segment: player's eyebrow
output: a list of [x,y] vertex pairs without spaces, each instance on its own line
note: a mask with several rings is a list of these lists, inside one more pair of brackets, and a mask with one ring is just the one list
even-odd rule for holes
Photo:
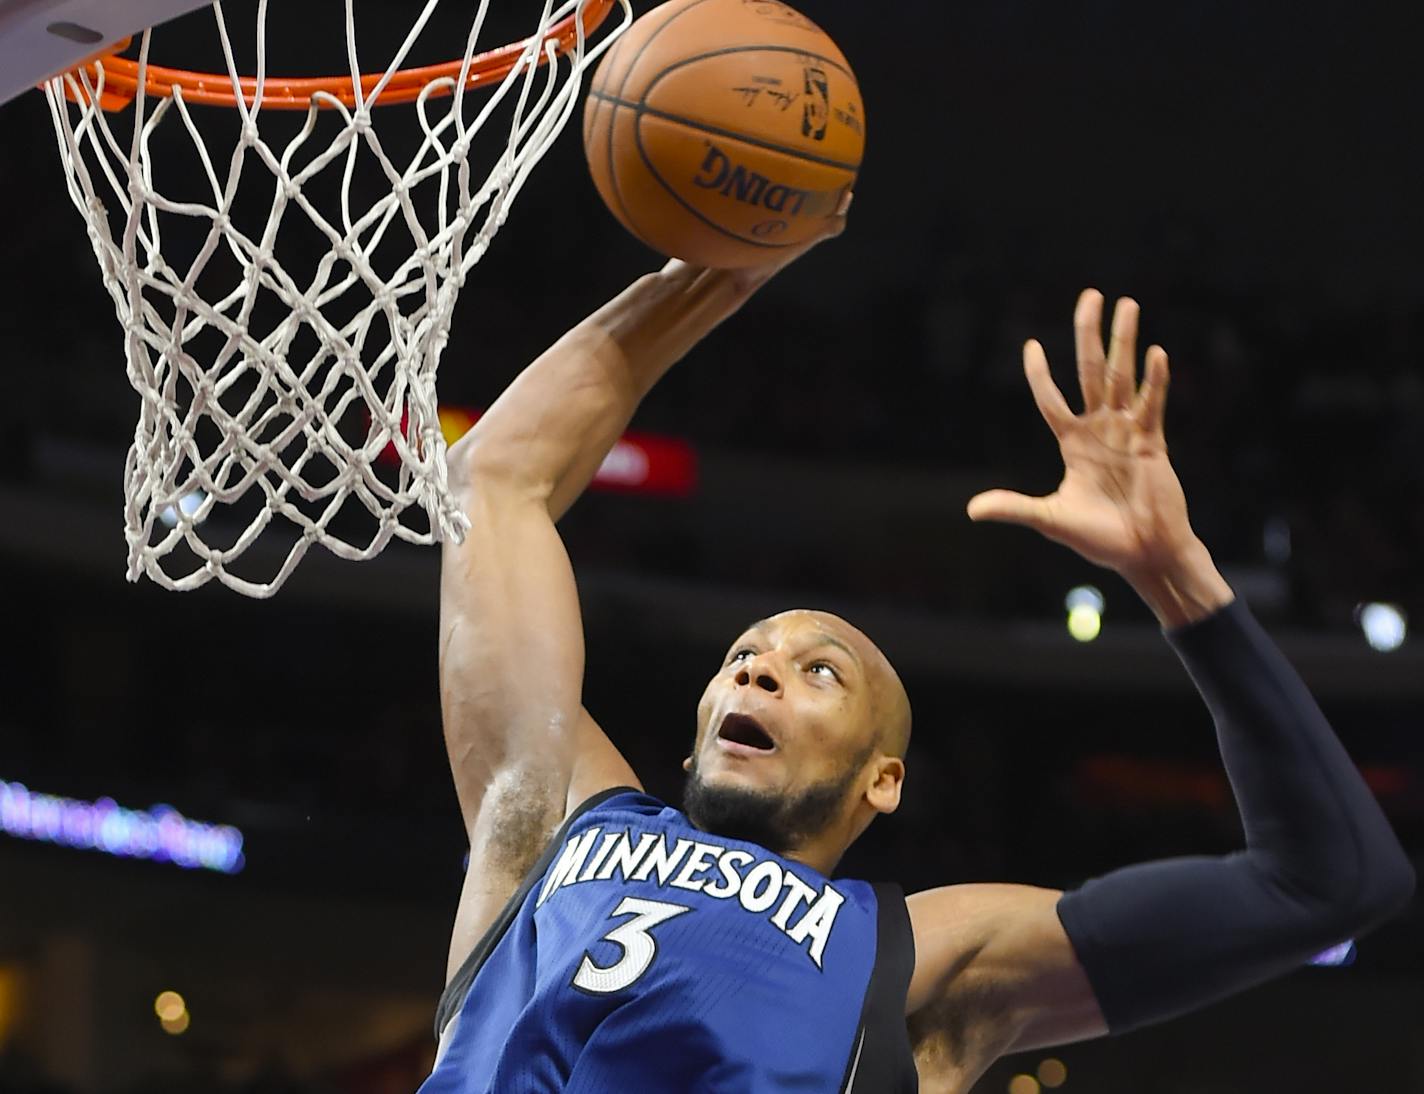
[[817,638],[817,645],[829,645],[842,651],[849,656],[856,668],[863,672],[863,665],[861,659],[855,650],[848,644],[834,635],[827,633],[818,633]]
[[768,640],[766,634],[758,623],[744,632],[727,648],[729,654],[745,645],[749,642],[759,640],[764,643]]

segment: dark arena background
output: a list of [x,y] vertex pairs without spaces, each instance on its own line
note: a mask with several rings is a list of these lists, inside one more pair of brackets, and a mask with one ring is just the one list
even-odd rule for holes
[[[1418,4],[1039,2],[865,4],[802,0],[854,63],[865,95],[870,143],[848,231],[777,280],[656,389],[633,426],[645,439],[561,524],[579,575],[588,645],[586,703],[655,793],[677,799],[699,691],[741,625],[787,606],[829,607],[865,627],[903,672],[917,713],[904,807],[858,843],[842,871],[916,887],[993,879],[1063,887],[1131,861],[1232,850],[1241,837],[1209,719],[1149,614],[1123,583],[1023,529],[970,525],[965,500],[990,486],[1049,492],[1060,465],[1020,372],[1020,344],[1039,336],[1064,387],[1072,384],[1071,308],[1085,285],[1142,302],[1145,335],[1173,355],[1167,433],[1197,527],[1229,579],[1303,672],[1417,863],[1424,846],[1424,642],[1407,627],[1424,624],[1424,157]],[[125,582],[121,480],[138,402],[124,375],[123,343],[82,226],[64,192],[44,96],[32,91],[0,109],[5,289],[0,301],[0,558],[7,651],[0,662],[0,795],[52,811],[51,834],[133,810],[188,849],[189,866],[76,849],[0,822],[0,1092],[7,1094],[407,1094],[425,1076],[465,847],[441,738],[436,669],[438,551],[395,544],[373,563],[347,564],[314,550],[275,600],[251,602],[215,585],[185,596]],[[1000,1061],[975,1090],[1101,1094],[1396,1094],[1424,1091],[1424,945],[1417,906],[1343,956],[1162,1028]],[[562,331],[657,262],[603,209],[583,165],[576,117],[465,288],[439,378],[442,404],[477,410]],[[339,3],[273,5],[274,67],[341,66]],[[212,16],[203,10],[154,35],[166,58],[212,62]],[[409,23],[411,4],[369,4],[368,52]],[[494,0],[490,42],[519,35],[527,0]],[[250,33],[250,5],[232,3],[228,17]]]

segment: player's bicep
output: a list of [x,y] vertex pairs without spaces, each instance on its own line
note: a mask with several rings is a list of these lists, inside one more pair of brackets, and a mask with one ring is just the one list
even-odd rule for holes
[[907,1001],[907,1012],[940,1007],[957,1015],[969,1051],[984,1057],[983,1066],[1008,1053],[1093,1038],[1108,1032],[1091,985],[1056,912],[1060,891],[1018,885],[978,884],[945,887],[915,894],[907,899],[916,946],[916,966]]

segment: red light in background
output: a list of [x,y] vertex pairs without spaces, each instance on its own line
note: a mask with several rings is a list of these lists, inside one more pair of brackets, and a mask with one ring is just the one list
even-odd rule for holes
[[630,432],[615,443],[592,481],[592,485],[608,490],[686,497],[695,491],[697,476],[696,454],[691,445],[681,439]]
[[[591,482],[591,487],[608,491],[676,497],[686,497],[694,494],[697,484],[697,453],[690,443],[679,438],[630,431],[616,442]],[[454,443],[479,421],[482,411],[473,408],[442,405],[439,409],[441,428],[447,444]],[[393,445],[388,445],[381,457],[386,463],[396,463],[400,459]]]
[[[1197,808],[1221,812],[1232,807],[1232,793],[1228,780],[1218,764],[1195,759],[1167,759],[1101,754],[1085,757],[1076,763],[1073,773],[1074,786],[1084,799],[1100,806],[1137,811],[1156,811],[1166,808]],[[1415,815],[1424,807],[1424,794],[1406,766],[1380,763],[1359,768],[1369,788],[1392,813]]]

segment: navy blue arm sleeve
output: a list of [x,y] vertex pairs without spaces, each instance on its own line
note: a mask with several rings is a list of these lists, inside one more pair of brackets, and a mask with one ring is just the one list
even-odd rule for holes
[[1200,622],[1167,634],[1215,719],[1219,746],[1243,822],[1247,849],[1224,857],[1174,859],[1132,866],[1092,880],[1059,899],[1057,912],[1091,983],[1110,1032],[1120,1033],[1185,1013],[1300,966],[1317,953],[1386,920],[1410,899],[1415,874],[1380,808],[1302,681],[1244,605],[1238,601]]

